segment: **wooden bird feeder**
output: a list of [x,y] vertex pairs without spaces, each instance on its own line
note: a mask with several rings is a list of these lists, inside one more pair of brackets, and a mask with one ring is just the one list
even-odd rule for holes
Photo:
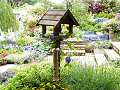
[[39,20],[39,23],[38,21],[37,26],[40,25],[42,25],[42,33],[43,35],[46,34],[46,26],[52,26],[54,27],[53,34],[56,38],[55,42],[53,43],[57,43],[57,45],[53,51],[53,55],[54,71],[54,75],[53,80],[55,81],[59,81],[59,75],[60,59],[60,41],[62,41],[58,39],[59,37],[59,35],[61,32],[62,31],[61,24],[69,24],[68,30],[69,28],[69,34],[72,34],[73,32],[73,25],[74,25],[78,26],[79,24],[74,17],[70,11],[71,10],[64,10],[52,9],[54,10],[49,10],[44,14],[43,15]]
[[54,31],[53,32],[55,36],[58,36],[61,31],[61,24],[69,24],[69,33],[72,33],[73,31],[73,25],[74,25],[78,26],[79,24],[76,20],[72,14],[69,10],[58,10],[54,9],[52,10],[48,10],[40,19],[37,25],[42,25],[42,34],[46,34],[46,26],[54,26]]

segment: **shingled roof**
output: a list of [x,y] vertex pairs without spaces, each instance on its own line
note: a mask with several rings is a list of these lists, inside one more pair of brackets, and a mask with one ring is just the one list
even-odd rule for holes
[[62,10],[55,9],[51,10],[48,10],[39,20],[38,24],[40,25],[53,26],[57,27],[58,26],[61,24],[69,24],[78,26],[79,24],[76,20],[72,14],[69,10]]

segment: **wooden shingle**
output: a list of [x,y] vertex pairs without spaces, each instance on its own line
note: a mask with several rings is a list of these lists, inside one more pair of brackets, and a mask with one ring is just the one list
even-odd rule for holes
[[73,17],[72,13],[68,10],[62,10],[54,9],[52,10],[48,10],[40,19],[38,23],[39,24],[41,25],[52,26],[56,27],[60,25],[61,24],[66,24],[79,25],[75,18]]

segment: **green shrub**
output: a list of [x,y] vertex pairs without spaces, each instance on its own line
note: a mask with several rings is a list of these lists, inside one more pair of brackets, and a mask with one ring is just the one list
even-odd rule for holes
[[106,18],[110,19],[114,18],[114,13],[112,12],[110,13],[102,12],[98,14],[96,14],[96,17],[101,18]]
[[35,42],[35,38],[34,37],[26,36],[20,36],[16,41],[17,45],[22,46],[24,46],[33,42],[34,40]]
[[0,44],[1,46],[6,45],[8,44],[7,40],[3,40],[5,41],[0,41]]
[[62,83],[66,84],[67,86],[68,84],[69,89],[72,90],[119,90],[120,87],[119,86],[120,83],[119,82],[120,78],[119,77],[120,71],[118,70],[116,70],[113,68],[98,67],[95,69],[91,67],[88,67],[84,68],[79,65],[73,65],[66,67],[63,69],[62,70],[61,75]]
[[32,51],[32,56],[36,61],[40,62],[40,61],[45,59],[43,58],[47,56],[45,55],[51,54],[51,40],[49,39],[43,38],[39,38],[40,40],[36,42],[33,43],[32,46],[34,49]]
[[102,48],[107,49],[111,49],[112,47],[112,46],[111,42],[107,41],[97,41],[95,42],[90,44],[86,47],[93,49],[99,48],[100,49],[104,49]]
[[119,90],[120,86],[120,70],[112,67],[95,67],[97,68],[89,67],[84,67],[80,66],[80,64],[71,63],[71,64],[63,66],[61,66],[61,72],[60,77],[61,75],[60,81],[59,83],[55,83],[52,81],[53,77],[53,68],[51,64],[46,63],[41,63],[37,65],[27,66],[27,68],[23,68],[19,67],[17,75],[14,78],[10,79],[7,85],[5,86],[0,86],[1,87],[0,90],[35,90],[35,88],[45,88],[48,90],[63,90],[65,89],[61,87],[67,87],[68,89],[69,90]]
[[40,4],[42,3],[36,3],[32,9],[32,11],[31,12],[36,15],[40,15],[44,13],[45,12],[46,12],[45,8]]
[[119,12],[120,8],[120,6],[116,6],[118,7],[115,7],[111,10],[116,13]]
[[42,64],[42,63],[38,65],[34,65],[30,67],[26,67],[23,69],[19,70],[15,77],[9,80],[9,82],[7,86],[2,90],[19,90],[23,89],[24,90],[23,88],[28,88],[39,87],[39,86],[43,81],[44,83],[51,82],[52,80],[52,66],[51,66],[48,64]]
[[9,30],[9,29],[13,31],[14,31],[18,30],[19,24],[17,21],[15,16],[12,10],[12,7],[8,4],[4,2],[0,1],[0,30],[4,32],[8,32]]

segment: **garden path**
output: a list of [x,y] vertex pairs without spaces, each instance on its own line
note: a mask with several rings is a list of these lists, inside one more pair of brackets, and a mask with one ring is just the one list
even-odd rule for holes
[[[84,55],[74,54],[76,52],[71,53],[73,54],[71,57],[72,62],[78,62],[82,65],[84,66],[88,65],[93,66],[102,66],[100,65],[109,66],[112,60],[113,61],[120,61],[120,42],[111,42],[111,43],[113,47],[113,49],[94,49],[94,52],[92,53],[85,53]],[[53,60],[53,56],[52,55],[47,57],[46,56],[46,60],[51,61]],[[75,48],[80,51],[81,51],[80,47],[81,48],[80,42],[79,45],[77,42],[77,47],[78,48],[74,47]],[[70,55],[68,54],[70,51],[70,49],[67,48],[67,51],[69,51],[65,54],[64,59],[64,61],[67,56],[67,54]],[[61,45],[63,49],[63,46],[67,45],[66,43],[65,45]],[[64,53],[64,48],[63,51]]]
[[119,54],[120,54],[120,42],[111,42],[114,50]]
[[0,66],[0,73],[4,73],[5,72],[9,69],[16,67],[16,65],[14,64],[6,64],[8,65]]

